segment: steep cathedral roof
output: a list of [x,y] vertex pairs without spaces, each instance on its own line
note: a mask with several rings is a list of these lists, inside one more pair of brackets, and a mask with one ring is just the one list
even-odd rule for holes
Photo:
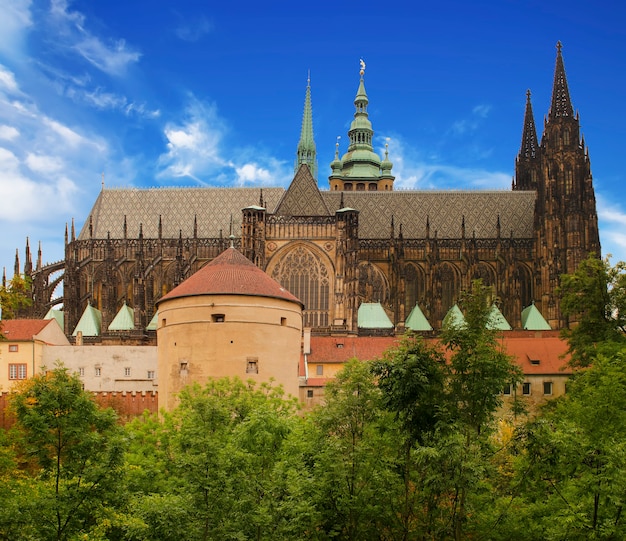
[[329,216],[330,213],[323,199],[321,194],[308,166],[303,164],[299,168],[290,186],[281,199],[274,213],[283,216]]
[[278,298],[297,303],[302,306],[302,302],[254,264],[236,249],[232,247],[227,249],[206,265],[159,300],[158,305],[166,300],[183,297],[202,295],[243,295]]

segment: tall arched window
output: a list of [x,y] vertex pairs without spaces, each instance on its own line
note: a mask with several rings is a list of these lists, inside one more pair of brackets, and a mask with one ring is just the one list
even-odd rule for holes
[[282,257],[272,272],[272,277],[304,303],[304,327],[324,327],[329,325],[330,271],[317,255],[301,244]]
[[409,311],[424,298],[425,281],[423,271],[417,268],[413,264],[408,264],[405,271],[405,308],[408,315]]
[[456,274],[451,266],[443,263],[440,273],[442,300],[442,307],[444,314],[457,302],[457,285]]

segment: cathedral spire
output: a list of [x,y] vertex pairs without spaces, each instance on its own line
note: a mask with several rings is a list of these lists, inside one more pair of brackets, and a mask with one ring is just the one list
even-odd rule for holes
[[313,131],[313,124],[311,100],[310,73],[308,74],[307,84],[302,124],[301,130],[301,134],[297,149],[297,155],[294,172],[297,172],[301,164],[307,164],[311,171],[312,176],[317,180],[317,168],[316,149]]
[[554,77],[551,106],[549,113],[549,120],[561,117],[573,117],[573,109],[570,97],[561,50],[563,45],[558,41],[556,46],[557,48],[557,53]]
[[531,101],[531,93],[528,89],[526,95],[527,96],[523,130],[519,159],[531,159],[536,157],[538,145],[538,141]]

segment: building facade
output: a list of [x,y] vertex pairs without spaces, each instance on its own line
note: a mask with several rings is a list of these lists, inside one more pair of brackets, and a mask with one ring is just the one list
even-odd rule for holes
[[[561,273],[571,273],[589,253],[600,254],[596,207],[588,152],[570,99],[561,47],[558,43],[551,104],[539,141],[528,92],[521,145],[515,164],[515,177],[510,191],[394,191],[393,165],[386,150],[382,158],[375,153],[363,68],[360,74],[347,152],[340,156],[339,145],[330,167],[329,190],[320,190],[316,177],[317,159],[314,139],[310,88],[307,84],[301,138],[297,148],[294,179],[288,188],[202,188],[102,189],[87,220],[77,235],[73,223],[66,233],[65,261],[43,266],[40,253],[34,266],[28,248],[24,273],[32,277],[34,303],[28,315],[41,318],[54,304],[63,304],[66,335],[71,335],[88,304],[101,311],[103,337],[124,303],[133,309],[135,329],[139,343],[154,316],[161,298],[228,248],[231,232],[237,249],[304,303],[304,325],[318,334],[357,333],[357,311],[362,302],[380,303],[399,331],[416,304],[436,331],[460,294],[476,278],[493,287],[496,303],[513,328],[522,328],[522,310],[533,303],[554,330],[566,326],[555,291]],[[53,292],[63,279],[63,298],[54,299]]]

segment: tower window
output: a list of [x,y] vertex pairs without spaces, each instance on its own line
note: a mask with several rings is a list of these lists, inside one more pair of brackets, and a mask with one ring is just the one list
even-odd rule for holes
[[258,374],[258,358],[256,357],[249,357],[248,356],[247,361],[246,373],[251,373]]
[[212,317],[212,322],[216,323],[220,323],[225,321],[225,315],[223,314],[212,314],[211,319]]

